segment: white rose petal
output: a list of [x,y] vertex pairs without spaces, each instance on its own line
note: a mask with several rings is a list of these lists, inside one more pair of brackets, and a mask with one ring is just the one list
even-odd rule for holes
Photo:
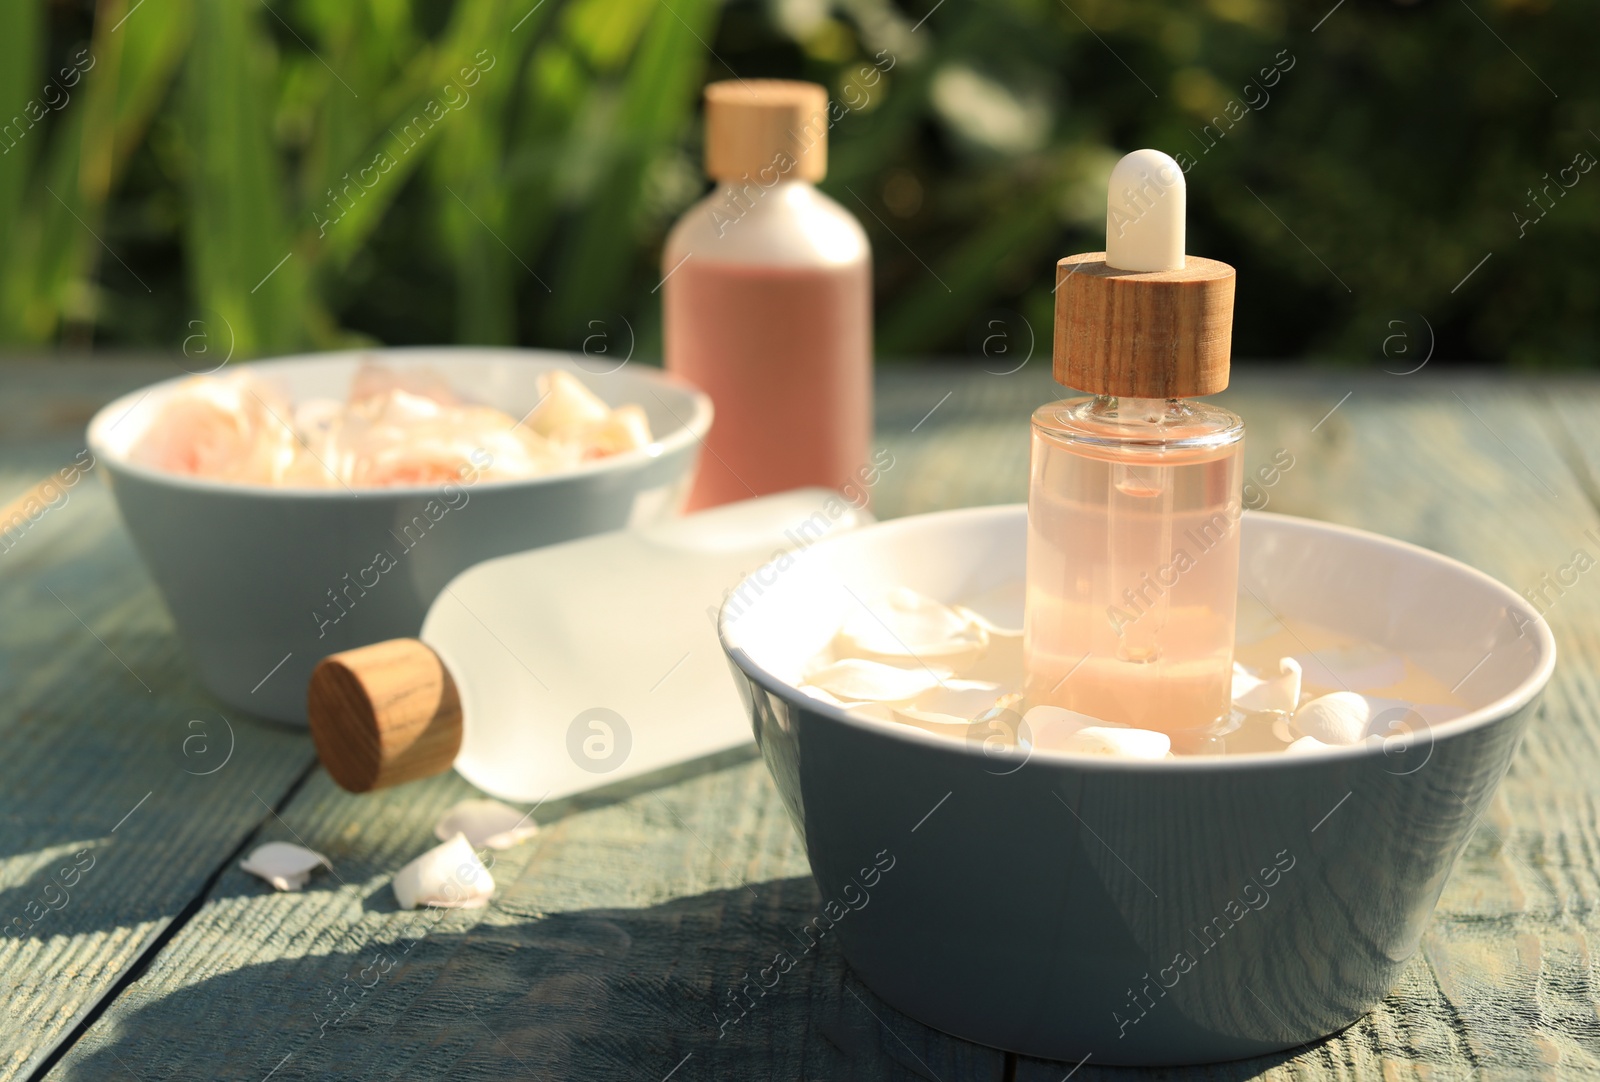
[[929,729],[946,735],[963,736],[974,723],[973,719],[946,713],[921,710],[913,707],[890,707],[891,716],[893,721]]
[[494,882],[488,870],[480,861],[464,834],[458,833],[448,841],[428,851],[402,868],[394,877],[392,887],[402,909],[413,909],[420,905],[450,908],[477,908],[485,906],[494,889]]
[[532,431],[544,437],[570,438],[607,421],[610,412],[608,407],[576,377],[558,368],[545,373],[541,380],[543,395],[523,423]]
[[1142,759],[1164,759],[1169,755],[1171,745],[1170,738],[1165,734],[1153,731],[1101,725],[1080,728],[1064,741],[1056,745],[1054,749],[1079,754],[1114,756]]
[[1299,754],[1329,749],[1336,745],[1325,743],[1312,736],[1304,736],[1293,741],[1285,750],[1285,754]]
[[508,849],[537,834],[538,828],[529,815],[498,801],[486,799],[473,799],[459,802],[446,812],[435,825],[434,832],[439,839],[447,841],[459,833],[464,835],[474,850],[486,847],[498,850]]
[[1000,626],[978,612],[957,604],[953,610],[966,620],[983,628],[993,638],[1015,639],[1020,640],[1024,633],[1022,628],[1012,628]]
[[848,615],[838,634],[840,654],[862,654],[896,658],[927,659],[979,653],[988,642],[988,633],[982,626],[952,608],[905,588],[896,588],[879,603],[856,609]]
[[1232,698],[1235,707],[1246,712],[1274,711],[1291,714],[1297,707],[1301,692],[1302,678],[1302,666],[1292,657],[1280,658],[1278,675],[1264,679],[1236,662],[1233,667]]
[[855,658],[845,658],[824,667],[813,673],[806,682],[842,700],[857,702],[907,702],[937,686],[950,673],[921,668],[901,668],[870,660]]
[[948,679],[941,685],[931,689],[916,699],[913,705],[916,710],[955,716],[969,721],[993,707],[1004,691],[1000,684],[984,681]]
[[312,871],[319,866],[331,869],[331,863],[322,855],[302,846],[281,842],[270,842],[257,847],[239,864],[242,869],[263,879],[280,891],[299,891],[308,882]]
[[951,679],[919,696],[909,705],[892,708],[897,719],[938,726],[969,726],[980,716],[994,707],[1005,690],[998,684],[986,681],[959,680]]
[[807,685],[802,685],[797,689],[812,698],[835,707],[845,708],[850,705],[821,688]]
[[855,717],[878,722],[897,722],[896,714],[891,707],[878,703],[864,703],[843,704],[846,712]]
[[1345,691],[1332,693],[1312,700],[1299,708],[1291,721],[1291,731],[1298,737],[1310,736],[1326,744],[1349,745],[1357,743],[1364,737],[1371,714],[1371,707],[1367,699],[1358,693]]
[[1055,747],[1086,727],[1115,727],[1100,719],[1064,708],[1048,705],[1038,705],[1027,710],[1023,717],[1026,731],[1037,746],[1046,747]]

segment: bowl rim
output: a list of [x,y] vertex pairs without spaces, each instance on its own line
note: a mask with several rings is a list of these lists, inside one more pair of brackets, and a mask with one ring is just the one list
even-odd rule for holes
[[[198,374],[188,372],[134,389],[101,407],[91,418],[86,429],[87,444],[97,461],[146,481],[194,491],[273,499],[418,498],[436,496],[445,485],[456,482],[374,486],[358,488],[255,484],[178,474],[137,463],[107,446],[107,434],[152,393],[165,393]],[[628,470],[705,440],[714,416],[710,397],[687,380],[661,369],[642,365],[630,376],[647,384],[659,384],[688,395],[693,409],[689,418],[647,446],[585,462],[574,468],[536,476],[467,482],[474,491],[527,487],[564,482],[577,477]],[[403,346],[326,351],[270,357],[226,365],[226,369],[279,370],[312,367],[319,364],[357,362],[366,358],[421,366],[456,353],[477,360],[587,372],[576,360],[579,354],[552,350],[486,346]]]
[[[1021,766],[1034,761],[1066,768],[1161,774],[1306,767],[1328,762],[1380,758],[1386,754],[1384,747],[1367,743],[1332,747],[1288,755],[1283,751],[1181,756],[1160,760],[1145,760],[1042,749],[984,751],[948,736],[853,716],[844,709],[805,694],[760,666],[742,647],[729,643],[727,606],[745,584],[777,561],[770,561],[735,583],[718,609],[718,640],[726,656],[748,677],[769,691],[838,724],[893,740],[943,749],[951,754],[993,764],[1014,762]],[[1279,522],[1294,528],[1333,532],[1371,544],[1395,548],[1437,563],[1489,586],[1528,619],[1523,628],[1532,627],[1540,659],[1532,674],[1503,696],[1451,720],[1428,726],[1430,745],[1510,717],[1540,694],[1553,673],[1557,648],[1549,624],[1527,600],[1499,580],[1460,561],[1415,544],[1342,524],[1278,513],[1246,510],[1243,514],[1252,519]],[[933,519],[982,518],[1003,519],[1026,514],[1026,504],[1016,503],[944,510],[902,517],[862,528],[897,532],[912,523]],[[808,548],[842,544],[862,531],[851,531],[821,540]]]

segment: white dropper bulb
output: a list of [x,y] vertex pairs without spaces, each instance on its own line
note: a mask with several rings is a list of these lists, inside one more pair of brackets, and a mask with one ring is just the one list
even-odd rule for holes
[[1181,270],[1185,267],[1186,189],[1182,170],[1171,156],[1154,149],[1140,149],[1123,156],[1112,170],[1108,188],[1106,264],[1115,269],[1137,272]]

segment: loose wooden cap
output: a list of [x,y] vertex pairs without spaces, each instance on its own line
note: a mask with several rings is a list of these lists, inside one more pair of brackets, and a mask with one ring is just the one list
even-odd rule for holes
[[1108,267],[1102,252],[1065,257],[1057,265],[1053,370],[1056,381],[1065,386],[1094,394],[1151,398],[1196,397],[1218,393],[1228,386],[1235,270],[1225,263],[1189,255],[1182,270],[1131,272]]
[[827,171],[828,92],[820,85],[798,81],[753,79],[717,82],[706,86],[705,170],[714,180],[733,181],[746,177],[771,183],[782,179],[820,180]]
[[457,688],[446,666],[428,646],[415,639],[396,639],[326,657],[314,670],[308,692],[309,724],[317,754],[330,775],[345,790],[360,793],[442,773],[452,766],[462,741],[462,712]]

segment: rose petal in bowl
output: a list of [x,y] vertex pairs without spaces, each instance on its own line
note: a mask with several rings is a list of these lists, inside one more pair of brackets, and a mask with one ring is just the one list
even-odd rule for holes
[[959,654],[977,654],[987,642],[987,632],[977,623],[948,606],[908,589],[896,588],[888,593],[882,601],[857,608],[848,614],[839,633],[839,652],[843,655],[870,655],[894,658],[943,658]]
[[1298,737],[1310,736],[1326,744],[1349,745],[1359,742],[1365,735],[1372,713],[1371,703],[1357,692],[1341,691],[1318,697],[1299,707],[1290,723],[1291,732]]
[[1284,657],[1279,660],[1279,674],[1264,678],[1236,662],[1233,667],[1232,698],[1234,707],[1248,713],[1267,711],[1292,713],[1298,705],[1302,683],[1302,667],[1294,657]]
[[807,683],[843,700],[861,702],[907,702],[939,685],[949,673],[926,668],[902,668],[860,658],[844,658],[823,667],[812,673]]

